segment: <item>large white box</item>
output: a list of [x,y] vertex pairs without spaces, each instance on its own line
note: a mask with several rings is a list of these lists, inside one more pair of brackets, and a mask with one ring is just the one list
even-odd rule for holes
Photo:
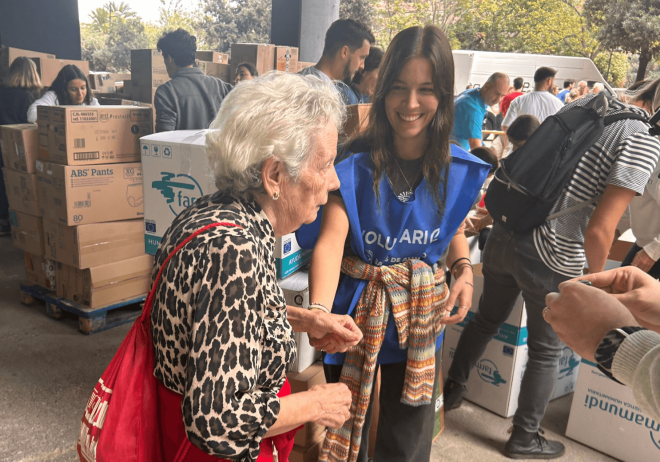
[[[503,417],[511,417],[517,408],[522,379],[528,359],[526,316],[522,296],[519,296],[510,315],[487,347],[483,355],[472,370],[463,397]],[[462,323],[446,326],[443,354],[443,374],[446,379],[461,334],[468,322],[476,313],[483,288],[482,265],[474,265],[474,286],[472,306]],[[565,347],[558,366],[558,374],[552,399],[560,397],[573,391],[577,375],[580,358],[567,347]],[[453,314],[458,310],[455,306]]]
[[[305,308],[309,308],[309,292],[308,271],[300,271],[285,279],[279,279],[278,283],[284,294],[287,305]],[[295,333],[295,339],[297,347],[297,356],[295,362],[290,365],[288,371],[291,372],[302,372],[313,364],[320,356],[320,352],[310,345],[307,332]]]
[[201,197],[217,190],[210,169],[205,147],[205,130],[184,130],[158,133],[140,138],[141,145],[143,177],[145,224],[145,252],[154,255],[163,236],[176,216]]
[[[163,236],[176,216],[202,196],[218,191],[210,168],[205,146],[206,130],[182,130],[178,131],[162,132],[141,138],[144,199],[145,235],[145,252],[154,256]],[[292,274],[311,260],[311,250],[301,249],[293,233],[277,238],[275,252],[278,279]]]
[[660,461],[660,424],[637,406],[632,389],[613,381],[600,372],[595,364],[583,359],[580,368],[580,374],[574,394],[566,432],[566,436],[626,462]]

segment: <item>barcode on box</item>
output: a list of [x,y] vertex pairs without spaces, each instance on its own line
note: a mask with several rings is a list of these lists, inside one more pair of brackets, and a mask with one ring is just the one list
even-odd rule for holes
[[83,138],[79,138],[81,139],[74,139],[74,147],[77,148],[85,148],[85,139]]
[[84,208],[91,207],[91,201],[87,200],[88,201],[75,201],[74,204],[74,208]]
[[95,160],[100,158],[100,155],[98,151],[96,152],[86,152],[74,153],[74,160],[79,161],[84,161]]

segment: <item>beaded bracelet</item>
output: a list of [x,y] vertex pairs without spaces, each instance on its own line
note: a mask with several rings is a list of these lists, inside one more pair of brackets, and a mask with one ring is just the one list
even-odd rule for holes
[[326,313],[330,313],[330,310],[322,304],[318,303],[312,303],[308,306],[310,310],[314,309],[322,311]]

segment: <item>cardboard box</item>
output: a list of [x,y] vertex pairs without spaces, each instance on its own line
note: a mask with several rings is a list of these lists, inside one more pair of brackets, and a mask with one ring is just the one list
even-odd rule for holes
[[[325,429],[319,425],[314,423],[307,423],[295,435],[294,442],[300,455],[306,461],[316,461],[318,458],[318,452],[325,436]],[[291,387],[292,393],[297,393],[309,390],[313,386],[326,383],[322,363],[319,361],[299,373],[293,372],[287,372],[287,377]],[[290,462],[295,459],[289,458]]]
[[211,175],[206,153],[205,142],[206,131],[194,130],[181,130],[154,134],[141,139],[145,206],[145,252],[154,255],[163,235],[177,215],[200,197],[218,190]]
[[305,462],[304,456],[305,452],[305,449],[299,446],[294,446],[291,453],[290,453],[288,461],[291,462]]
[[369,115],[371,108],[371,104],[359,104],[357,105],[350,105],[346,106],[347,114],[346,120],[343,128],[345,137],[351,137],[356,135],[363,131],[367,127],[369,120]]
[[275,252],[277,278],[282,279],[292,274],[310,262],[313,249],[302,249],[297,242],[294,232],[276,239]]
[[43,217],[71,226],[83,224],[107,222],[140,218],[144,215],[143,207],[142,168],[140,163],[132,163],[77,167],[36,161],[40,202],[40,212]]
[[[466,386],[465,398],[503,417],[510,417],[515,413],[523,375],[528,360],[526,316],[522,296],[519,296],[510,315],[490,343],[472,371]],[[468,321],[475,315],[483,289],[482,265],[474,265],[474,286],[472,306],[462,323],[446,326],[443,350],[443,373],[446,378],[461,334]],[[573,391],[575,386],[580,358],[567,347],[565,347],[558,365],[558,374],[552,399],[558,398]],[[455,306],[452,315],[458,310]]]
[[275,45],[265,44],[242,43],[240,44],[232,44],[231,49],[231,76],[235,75],[236,68],[242,63],[249,63],[255,66],[260,76],[274,69],[275,57]]
[[196,59],[200,61],[216,63],[229,64],[229,54],[217,52],[218,51],[198,50],[196,52]]
[[71,60],[58,59],[37,57],[32,59],[35,63],[43,85],[45,87],[50,87],[62,68],[69,64],[77,66],[85,76],[89,74],[89,61]]
[[580,368],[580,372],[571,407],[565,436],[626,462],[634,462],[660,460],[660,423],[639,408],[635,400],[633,390],[608,378],[598,370],[595,364],[583,359]]
[[287,372],[287,378],[290,384],[292,393],[296,393],[308,390],[315,385],[320,384],[325,384],[326,382],[322,363],[318,361],[303,371],[298,373],[294,372]]
[[29,173],[35,173],[35,161],[38,156],[38,132],[36,124],[17,124],[15,125],[6,125],[0,126],[0,150],[2,153],[4,166],[13,170]]
[[7,197],[11,209],[16,211],[38,216],[40,215],[40,209],[38,197],[37,183],[37,179],[35,174],[26,173],[4,168],[3,172]]
[[27,279],[28,281],[39,285],[47,289],[52,290],[56,290],[56,272],[55,263],[40,256],[34,255],[28,252],[24,252]]
[[[309,277],[307,271],[300,271],[284,279],[278,279],[278,284],[283,292],[287,305],[308,309],[309,305]],[[289,365],[288,371],[298,372],[302,372],[313,364],[320,356],[320,352],[310,345],[308,334],[304,332],[296,332],[294,335],[297,347],[297,356],[295,361]]]
[[43,232],[45,239],[45,254],[50,259],[80,269],[98,266],[144,255],[144,228],[143,219],[69,226],[50,220],[44,220],[43,227]]
[[142,256],[103,265],[85,269],[79,269],[57,262],[57,274],[56,278],[57,296],[86,306],[90,308],[99,308],[146,295],[150,288],[153,263],[153,257],[149,255]]
[[131,78],[133,87],[156,87],[170,80],[162,54],[158,50],[150,49],[141,49],[139,50],[131,50]]
[[200,68],[204,71],[206,75],[212,76],[220,79],[228,83],[232,83],[233,80],[231,72],[231,66],[228,64],[215,63],[209,62],[201,63]]
[[153,104],[155,99],[155,94],[158,87],[147,87],[137,86],[133,84],[130,95],[133,100],[149,104]]
[[46,53],[16,48],[8,47],[0,47],[0,73],[2,73],[10,67],[10,66],[17,57],[22,57],[51,59],[55,59],[55,55]]
[[281,46],[275,46],[275,54],[274,69],[281,71],[294,73],[298,73],[298,61],[299,51],[297,47]]
[[39,154],[40,159],[69,165],[90,165],[132,162],[140,160],[140,150],[139,137],[153,133],[152,109],[146,108],[119,106],[85,107],[71,106],[38,106]]
[[11,210],[9,210],[9,219],[11,226],[12,239],[16,247],[29,253],[36,256],[44,256],[44,240],[43,219],[39,217]]
[[117,91],[117,86],[119,82],[131,81],[131,73],[120,73],[98,72],[90,72],[88,77],[89,85],[92,90],[98,90],[104,92],[112,93]]

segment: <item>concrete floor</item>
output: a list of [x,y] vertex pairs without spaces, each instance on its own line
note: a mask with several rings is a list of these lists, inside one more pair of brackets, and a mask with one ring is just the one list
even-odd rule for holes
[[[55,321],[45,316],[45,308],[39,304],[27,308],[21,304],[18,285],[25,277],[22,252],[14,248],[9,237],[0,237],[0,461],[23,462],[73,462],[78,460],[75,448],[80,419],[87,400],[95,384],[131,326],[123,326],[90,336],[82,335],[77,328],[77,320],[71,318]],[[447,414],[445,430],[433,445],[432,461],[500,461],[510,460],[501,455],[511,419],[503,419],[471,403],[465,403],[462,407]],[[560,439],[567,447],[567,454],[559,461],[611,461],[616,460],[564,437],[572,394],[551,403],[543,423],[547,437]]]

